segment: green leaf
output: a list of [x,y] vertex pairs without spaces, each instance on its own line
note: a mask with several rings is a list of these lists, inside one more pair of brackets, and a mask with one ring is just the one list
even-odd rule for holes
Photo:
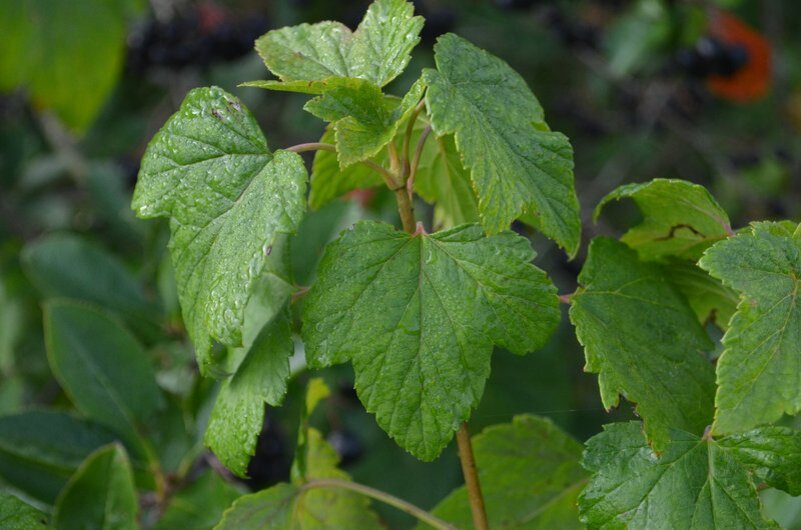
[[582,464],[594,475],[578,500],[582,520],[589,529],[604,528],[618,528],[655,530],[729,528],[780,528],[776,524],[763,519],[756,490],[747,471],[737,460],[731,451],[714,441],[703,439],[682,431],[674,431],[664,453],[658,457],[649,447],[638,422],[608,424],[602,433],[589,439]]
[[[353,77],[330,77],[325,79],[315,80],[301,80],[284,82],[275,80],[258,80],[242,83],[238,86],[247,87],[262,88],[268,90],[282,91],[306,94],[311,94],[320,95],[334,89],[351,87],[364,80]],[[321,24],[337,24],[335,23],[325,22]]]
[[371,80],[380,86],[384,86],[403,72],[411,57],[411,51],[419,41],[419,34],[424,24],[424,18],[414,15],[414,4],[401,0],[375,0],[368,9],[362,21],[353,36],[349,57],[352,70],[356,77],[362,77]]
[[718,280],[712,277],[696,265],[692,263],[675,259],[669,261],[663,269],[671,281],[685,297],[698,318],[699,322],[703,325],[710,321],[714,321],[722,330],[727,330],[729,321],[735,312],[739,297],[736,292],[725,286]]
[[333,77],[348,77],[365,79],[380,87],[387,84],[404,70],[410,59],[410,53],[419,41],[419,33],[423,25],[423,18],[413,15],[413,4],[401,0],[376,0],[369,8],[358,28],[353,33],[341,23],[326,21],[311,25],[305,24],[270,31],[256,41],[256,49],[270,71],[285,82],[322,80]]
[[645,421],[645,429],[649,440],[658,452],[667,446],[670,428],[679,428],[700,435],[713,417],[714,371],[702,353],[713,346],[689,305],[671,284],[659,264],[640,261],[635,252],[622,243],[608,238],[595,238],[590,245],[587,260],[579,277],[581,287],[571,299],[570,318],[576,328],[576,336],[585,349],[586,370],[598,374],[602,403],[608,408],[619,405],[619,394],[637,405],[637,412]]
[[[473,438],[473,448],[490,526],[497,529],[540,530],[558,529],[566,530],[583,528],[579,523],[576,505],[577,497],[587,480],[587,474],[580,465],[582,446],[546,419],[528,415],[514,417],[512,423],[492,426]],[[463,529],[473,528],[469,501],[465,487],[460,487],[433,509],[433,514]]]
[[97,450],[82,464],[59,495],[53,517],[54,525],[61,530],[84,530],[88,528],[95,528],[105,530],[134,530],[138,528],[136,521],[138,502],[129,460],[121,445],[113,444]]
[[212,471],[205,471],[187,487],[171,497],[168,507],[156,525],[154,530],[211,530],[220,519],[223,513],[241,494],[239,490]]
[[539,229],[573,255],[577,251],[580,238],[579,206],[574,189],[572,147],[564,135],[549,131],[544,121],[542,108],[521,77],[504,62],[453,34],[441,36],[434,48],[437,70],[425,69],[423,77],[428,86],[426,101],[433,129],[437,135],[454,134],[456,147],[463,156],[464,166],[469,170],[478,199],[478,208],[484,226],[490,234],[506,229],[513,220],[526,213],[535,214]]
[[50,528],[47,522],[47,518],[45,514],[14,496],[10,494],[0,492],[0,528],[7,530],[45,530]]
[[288,310],[283,310],[271,322],[264,326],[255,338],[245,337],[245,344],[250,345],[231,357],[240,362],[232,376],[223,383],[211,414],[205,436],[205,442],[226,467],[239,476],[245,476],[250,458],[255,453],[257,438],[263,427],[265,403],[276,406],[281,403],[286,392],[289,375],[289,358],[294,351]]
[[76,0],[68,2],[57,0],[7,0],[3,6],[3,15],[0,19],[0,33],[3,37],[4,44],[0,50],[0,90],[7,91],[21,85],[26,87],[34,104],[38,107],[54,110],[65,123],[81,132],[91,124],[119,77],[125,50],[125,26],[119,2],[106,0]]
[[305,399],[301,409],[295,455],[290,472],[290,475],[293,481],[300,482],[305,481],[308,476],[309,434],[309,418],[316,408],[319,403],[330,395],[330,389],[322,378],[317,377],[310,379],[307,385]]
[[264,268],[266,259],[278,234],[295,232],[305,212],[306,170],[299,154],[280,150],[272,154],[253,116],[237,99],[217,87],[195,89],[188,94],[178,112],[172,116],[151,142],[144,156],[132,205],[141,217],[167,216],[171,218],[170,247],[183,314],[203,374],[221,374],[211,350],[214,340],[231,347],[241,346],[245,307]]
[[747,230],[732,238],[719,242],[707,250],[699,265],[728,286],[741,293],[741,301],[722,340],[725,349],[717,363],[717,393],[714,432],[720,434],[742,431],[777,420],[785,413],[793,415],[801,411],[801,355],[797,349],[801,332],[801,314],[796,307],[801,273],[801,248],[798,237],[783,225],[776,223],[755,223]]
[[629,184],[619,187],[601,200],[594,212],[594,219],[598,217],[602,209],[607,203],[624,198],[631,198],[639,208],[643,216],[642,222],[628,231],[621,239],[631,247],[637,250],[642,259],[659,259],[670,256],[697,261],[708,246],[732,233],[728,216],[708,191],[702,186],[681,180],[667,179],[656,179],[649,182]]
[[477,200],[471,184],[469,172],[464,168],[452,135],[428,139],[422,152],[415,179],[415,190],[425,200],[434,204],[434,225],[446,228],[479,221],[479,217]]
[[[241,497],[225,513],[215,530],[251,530],[274,529],[329,530],[376,530],[384,528],[369,507],[369,499],[352,491],[333,487],[313,487],[308,483],[297,481],[292,484],[282,483],[262,491]],[[346,473],[336,468],[338,457],[335,451],[323,439],[318,431],[309,429],[307,462],[308,466],[307,475],[312,484],[314,479],[336,478],[342,480],[350,480]]]
[[757,477],[771,487],[780,489],[794,496],[801,496],[801,432],[791,428],[776,426],[768,426],[743,433],[726,436],[719,441],[720,445],[730,450],[735,457],[744,465],[754,472]]
[[374,156],[394,138],[398,123],[393,114],[393,108],[398,104],[397,100],[385,98],[377,86],[365,80],[355,79],[351,85],[332,89],[306,103],[304,109],[316,116],[334,125],[338,159],[341,167],[346,167],[354,163]]
[[540,348],[560,321],[555,289],[542,271],[530,263],[535,254],[526,240],[508,231],[486,238],[479,225],[467,225],[431,235],[409,235],[377,222],[360,222],[327,247],[318,269],[318,278],[306,298],[303,314],[303,334],[308,362],[315,367],[352,361],[356,374],[355,386],[368,411],[375,413],[378,422],[401,446],[424,461],[435,458],[479,401],[488,373],[493,343],[520,354]]
[[285,483],[281,483],[256,493],[240,497],[224,514],[222,519],[213,529],[218,530],[277,530],[299,528],[293,520],[296,500],[301,492],[297,486]]
[[[378,173],[365,164],[354,164],[342,167],[338,160],[339,154],[319,149],[315,154],[311,178],[311,191],[309,199],[310,206],[314,209],[318,209],[331,200],[351,190],[381,185],[384,181]],[[425,86],[420,78],[398,104],[397,98],[385,98],[385,103],[392,112],[389,129],[384,135],[394,135],[392,141],[399,150],[402,148],[405,128],[401,126],[406,124],[412,112],[422,96]],[[389,141],[387,140],[369,160],[384,168],[389,165],[388,151],[382,148]],[[336,142],[341,130],[335,126],[327,128],[319,142],[330,144]],[[415,127],[412,139],[416,142],[424,126],[419,118],[415,123]],[[387,136],[382,136],[382,143]]]
[[[309,197],[309,206],[315,210],[320,208],[333,199],[355,189],[378,186],[383,183],[382,177],[375,171],[364,164],[354,164],[341,169],[337,158],[337,154],[331,151],[319,150],[315,153],[311,176],[311,191]],[[319,141],[323,143],[335,143],[335,133],[333,127],[328,127]],[[371,159],[384,167],[389,160],[384,150]]]
[[114,436],[105,429],[97,425],[61,412],[49,411],[31,411],[14,415],[0,417],[0,476],[6,482],[42,501],[52,503],[68,479],[87,456],[97,448],[114,441]]
[[135,330],[147,337],[152,337],[158,333],[159,320],[162,315],[162,309],[145,294],[143,287],[137,279],[114,255],[78,236],[67,234],[46,236],[26,246],[21,254],[26,274],[46,298],[71,298],[95,303],[118,314]]
[[49,362],[54,375],[77,408],[91,418],[111,428],[128,442],[138,445],[142,426],[158,412],[164,402],[146,353],[133,336],[116,320],[83,303],[60,300],[46,302],[44,310],[45,337]]

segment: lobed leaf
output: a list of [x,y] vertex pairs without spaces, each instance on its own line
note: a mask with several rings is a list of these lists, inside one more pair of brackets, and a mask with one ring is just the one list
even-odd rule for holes
[[302,24],[271,31],[256,40],[256,49],[270,71],[284,82],[316,81],[334,77],[347,77],[364,79],[380,87],[387,84],[404,70],[410,59],[410,53],[419,41],[419,34],[423,24],[423,18],[413,15],[414,8],[411,3],[401,0],[377,0],[371,4],[358,28],[353,33],[341,23],[328,21],[311,24]]
[[608,408],[619,405],[619,394],[637,404],[637,412],[645,421],[645,430],[655,449],[660,452],[668,443],[670,430],[676,427],[699,435],[712,420],[714,387],[714,370],[702,354],[713,346],[689,305],[669,281],[659,264],[640,261],[635,252],[622,243],[608,238],[595,238],[590,245],[587,259],[579,277],[581,287],[571,299],[570,318],[575,327],[578,340],[584,346],[587,371],[598,373],[602,403]]
[[138,528],[136,518],[139,507],[131,467],[124,449],[115,443],[97,450],[85,460],[59,495],[53,515],[54,526],[62,530],[84,530],[88,528],[95,528],[103,530],[134,530]]
[[428,86],[426,101],[434,132],[439,136],[454,134],[456,148],[462,154],[464,166],[469,170],[478,201],[478,208],[482,223],[490,234],[507,229],[511,222],[526,213],[535,214],[536,226],[573,256],[578,249],[580,237],[579,206],[574,189],[572,147],[564,135],[547,130],[541,106],[522,78],[504,62],[455,35],[447,34],[440,37],[435,47],[437,70],[427,69],[422,76]]
[[216,87],[191,90],[178,110],[152,140],[144,156],[132,204],[140,217],[170,216],[171,233],[170,247],[184,319],[193,342],[202,373],[220,375],[219,359],[211,355],[214,341],[233,347],[241,346],[246,305],[264,269],[266,260],[278,235],[295,232],[305,212],[306,171],[301,157],[295,153],[281,150],[271,154],[255,119],[239,100]]
[[318,278],[308,294],[303,311],[303,336],[309,363],[317,367],[352,361],[356,374],[355,386],[367,410],[376,414],[377,421],[402,447],[425,461],[436,457],[479,400],[488,374],[493,343],[520,354],[541,348],[560,320],[555,289],[543,272],[530,263],[535,254],[526,240],[508,231],[486,238],[478,225],[466,225],[432,235],[400,233],[384,223],[360,222],[327,247],[318,269]]
[[801,247],[798,235],[781,223],[756,223],[736,236],[715,244],[706,251],[698,265],[742,295],[740,302],[723,339],[724,350],[717,364],[717,389],[714,432],[720,434],[739,432],[777,420],[784,414],[795,414],[801,411],[801,356],[797,348],[801,338],[801,314],[796,307],[801,274]]
[[[381,176],[367,165],[361,164],[344,165],[340,163],[342,159],[341,148],[345,144],[359,138],[359,130],[351,131],[346,127],[355,123],[347,117],[342,120],[347,124],[344,130],[338,122],[327,128],[320,140],[321,143],[337,143],[339,153],[319,149],[315,154],[311,178],[311,191],[309,199],[310,206],[314,209],[318,209],[331,200],[351,190],[381,185],[383,181]],[[421,99],[425,86],[419,79],[400,101],[396,98],[385,97],[382,104],[392,111],[386,130],[379,132],[380,142],[368,138],[367,146],[372,143],[377,150],[369,159],[383,168],[390,165],[388,152],[382,148],[391,141],[400,150],[403,144],[403,136],[406,130],[401,126],[406,124],[414,108]],[[415,142],[421,130],[415,127]],[[358,156],[360,161],[366,157]],[[422,121],[418,119],[416,126]]]
[[[582,446],[546,419],[528,415],[515,416],[512,423],[492,426],[473,438],[473,449],[490,526],[497,529],[518,530],[580,529],[576,500],[587,479],[587,474],[580,465]],[[431,513],[464,529],[473,529],[469,499],[465,487],[460,487],[437,505]],[[429,528],[423,524],[418,528]]]
[[651,530],[733,528],[778,529],[777,523],[765,520],[760,512],[759,497],[747,470],[725,444],[680,431],[672,431],[670,440],[661,456],[657,456],[649,447],[638,422],[608,424],[602,432],[589,440],[582,464],[594,474],[579,498],[579,508],[582,520],[589,529],[610,528],[646,529]]
[[660,259],[671,256],[697,261],[708,246],[732,233],[728,216],[709,192],[702,186],[681,180],[669,179],[655,179],[646,183],[634,183],[621,186],[603,198],[594,211],[594,218],[598,217],[604,206],[610,202],[626,198],[632,198],[644,217],[641,223],[627,231],[621,240],[636,250],[642,259]]
[[394,137],[397,127],[397,121],[393,115],[393,107],[397,105],[397,101],[386,99],[376,85],[360,79],[354,79],[352,85],[332,89],[306,103],[304,109],[324,120],[332,123],[334,128],[338,159],[341,167],[346,167],[356,162],[375,156]]

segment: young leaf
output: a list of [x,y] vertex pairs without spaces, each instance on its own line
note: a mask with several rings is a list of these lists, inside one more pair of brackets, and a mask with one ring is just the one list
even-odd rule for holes
[[334,128],[339,162],[341,167],[346,167],[354,163],[374,156],[394,137],[397,127],[393,114],[393,107],[397,106],[397,100],[385,98],[378,86],[361,79],[353,79],[352,84],[330,90],[306,103],[304,109],[323,120],[331,122]]
[[368,411],[375,413],[378,423],[403,447],[424,461],[435,458],[480,398],[489,369],[493,343],[520,354],[540,348],[560,321],[555,289],[542,271],[530,263],[535,254],[526,240],[508,231],[486,238],[479,225],[466,225],[433,235],[400,233],[384,223],[360,222],[327,247],[318,269],[318,278],[308,294],[303,311],[303,334],[308,361],[316,367],[352,361],[356,374],[356,388]]
[[413,4],[401,0],[376,0],[369,8],[357,30],[353,33],[343,24],[327,21],[311,25],[306,24],[270,31],[256,41],[256,49],[270,71],[285,82],[324,80],[333,77],[348,77],[365,79],[380,87],[387,84],[404,70],[410,59],[410,53],[419,41],[419,33],[423,25],[423,18],[413,15]]
[[710,439],[703,439],[682,431],[673,431],[664,453],[659,457],[649,448],[638,422],[608,424],[602,433],[590,439],[582,463],[593,475],[579,499],[579,508],[583,522],[590,528],[664,529],[669,530],[680,528],[703,530],[714,528],[736,528],[779,529],[778,525],[763,518],[760,512],[759,499],[754,485],[747,471],[726,447]]
[[[353,135],[347,136],[349,130],[340,128],[340,122],[354,124],[353,119],[346,118],[326,129],[319,142],[329,144],[337,142],[339,153],[322,150],[316,152],[312,169],[311,182],[310,205],[313,209],[317,209],[334,198],[354,189],[371,187],[381,185],[383,181],[378,172],[363,164],[352,164],[345,167],[339,163],[338,156],[341,162],[343,144],[352,140]],[[420,78],[398,104],[398,99],[385,98],[384,102],[392,112],[387,132],[381,132],[381,143],[376,154],[369,158],[381,167],[389,166],[388,151],[382,148],[390,141],[383,141],[392,134],[392,141],[399,150],[402,146],[405,130],[402,126],[407,122],[414,108],[422,96],[425,86]],[[422,129],[417,127],[422,121],[418,118],[412,140],[416,141]],[[337,138],[345,133],[342,142]],[[375,139],[369,139],[369,142],[376,144]],[[354,133],[359,135],[358,127]]]
[[10,494],[0,492],[0,528],[7,530],[46,530],[50,528],[47,522],[47,518],[45,514],[14,496]]
[[[577,497],[587,480],[587,474],[580,465],[582,446],[546,419],[528,415],[514,417],[512,423],[489,427],[473,438],[473,448],[490,526],[494,528],[536,530],[558,529],[567,530],[583,528],[579,523],[576,505]],[[463,529],[473,528],[466,488],[461,486],[433,509],[433,514]]]
[[637,404],[637,412],[645,421],[645,429],[649,440],[658,452],[667,446],[670,428],[679,428],[700,435],[713,418],[714,370],[702,354],[713,347],[692,310],[668,280],[659,264],[640,261],[635,252],[622,243],[608,238],[596,238],[591,242],[587,260],[579,277],[581,287],[571,299],[570,318],[576,328],[576,336],[585,349],[587,371],[599,374],[599,384],[603,403],[606,408],[618,406],[620,394]]
[[204,441],[226,467],[239,476],[245,476],[249,460],[255,452],[257,438],[262,429],[265,403],[276,406],[283,400],[289,375],[289,358],[294,351],[288,310],[282,310],[272,321],[264,326],[255,338],[245,336],[245,347],[231,357],[239,362],[234,374],[223,383],[211,414]]
[[779,419],[783,413],[792,415],[801,411],[801,355],[797,349],[801,332],[801,314],[796,306],[801,274],[801,246],[797,235],[779,223],[755,223],[746,231],[714,245],[707,250],[699,265],[728,286],[741,293],[741,301],[723,339],[724,350],[717,364],[717,390],[714,432],[721,434],[743,431]]
[[312,487],[314,479],[332,478],[349,481],[348,475],[337,468],[338,457],[333,449],[323,440],[318,430],[308,429],[307,477],[310,483],[296,481],[292,484],[282,483],[265,490],[241,497],[225,513],[215,530],[260,530],[265,528],[276,529],[325,530],[378,530],[383,528],[369,506],[369,499],[352,491],[331,487]]
[[211,530],[220,519],[223,513],[241,494],[239,490],[231,484],[212,471],[206,470],[187,487],[171,497],[168,507],[153,530]]
[[158,332],[159,319],[162,315],[161,307],[147,297],[141,284],[136,278],[117,258],[101,248],[78,236],[65,234],[47,236],[26,246],[21,254],[26,274],[46,298],[64,297],[93,302],[120,315],[135,330],[150,338]]
[[213,340],[234,347],[241,346],[245,308],[278,234],[295,232],[305,212],[306,171],[301,157],[295,153],[280,150],[271,154],[255,119],[239,100],[216,87],[191,90],[178,110],[152,140],[144,156],[132,204],[140,217],[170,216],[172,233],[170,247],[183,314],[202,372],[207,375],[221,372],[211,351]]
[[697,261],[708,246],[732,233],[728,216],[708,191],[702,186],[676,179],[655,179],[649,182],[623,185],[604,197],[595,209],[594,218],[598,217],[603,207],[611,201],[629,197],[638,205],[644,220],[624,234],[621,240],[637,251],[642,259],[650,260],[672,256]]
[[153,370],[142,347],[120,323],[90,306],[77,302],[55,300],[46,303],[44,310],[45,336],[49,363],[56,378],[77,408],[93,419],[109,427],[122,436],[125,441],[137,445],[141,441],[140,428],[156,413],[163,403]]
[[439,38],[435,48],[436,70],[424,70],[424,79],[428,86],[426,101],[433,129],[437,135],[454,134],[456,147],[463,156],[464,166],[469,170],[478,199],[478,207],[484,227],[492,234],[506,229],[512,221],[525,213],[535,213],[539,229],[573,255],[577,251],[580,237],[579,206],[574,189],[572,147],[564,135],[549,131],[544,121],[542,108],[521,77],[504,62],[453,34],[448,34]]
[[[382,176],[365,164],[353,164],[342,169],[337,159],[337,153],[323,150],[319,150],[315,153],[311,175],[311,189],[309,197],[309,204],[312,209],[318,209],[335,198],[355,189],[378,186],[383,183]],[[333,127],[328,127],[319,142],[331,144],[335,142],[335,132]],[[387,165],[388,158],[384,149],[371,159],[383,166]]]
[[53,517],[54,527],[65,530],[84,530],[88,528],[107,530],[135,530],[139,527],[136,523],[138,503],[131,467],[124,449],[115,443],[97,450],[82,464],[59,495],[55,508]]
[[0,417],[0,477],[7,483],[47,503],[52,503],[61,489],[83,460],[95,449],[113,442],[115,437],[109,431],[97,425],[61,412],[49,411],[31,411],[15,415]]

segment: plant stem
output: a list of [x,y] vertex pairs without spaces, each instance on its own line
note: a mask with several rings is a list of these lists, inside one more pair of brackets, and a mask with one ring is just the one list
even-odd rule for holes
[[374,499],[394,507],[402,511],[435,528],[443,530],[458,530],[455,526],[406,501],[385,492],[364,485],[349,481],[332,478],[326,479],[314,479],[302,485],[302,490],[324,487],[332,487],[345,489],[353,491]]
[[409,152],[411,137],[413,133],[415,123],[419,115],[422,111],[425,105],[425,99],[421,98],[409,118],[403,141],[402,150],[402,154],[404,161],[404,169],[403,173],[404,177],[408,176],[409,168]]
[[408,193],[411,195],[417,170],[424,146],[426,140],[432,129],[430,125],[427,125],[423,131],[418,141],[414,155],[410,167],[406,183]]
[[467,490],[472,513],[473,522],[475,530],[489,530],[489,526],[486,513],[483,496],[481,490],[474,458],[472,448],[467,422],[463,422],[456,436],[457,440],[459,456]]
[[416,226],[411,198],[404,185],[393,190],[394,191],[403,228],[407,232],[413,234],[416,230]]
[[[336,152],[336,147],[332,144],[313,142],[294,145],[285,149],[287,151],[298,153],[321,150],[333,152]],[[391,190],[398,186],[396,176],[378,164],[370,160],[364,160],[360,162],[380,174],[387,185]]]

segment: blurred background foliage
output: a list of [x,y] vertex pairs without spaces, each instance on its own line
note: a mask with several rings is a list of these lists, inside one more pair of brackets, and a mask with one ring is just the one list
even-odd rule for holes
[[[240,97],[258,117],[273,149],[318,139],[324,124],[301,110],[304,96],[237,87],[239,82],[269,77],[252,48],[254,39],[271,28],[332,18],[355,27],[367,2],[318,0],[5,0],[0,7],[0,280],[0,416],[0,485],[45,508],[53,501],[42,489],[16,480],[8,446],[9,420],[34,409],[75,410],[49,365],[42,322],[42,302],[57,298],[79,300],[100,308],[132,332],[147,354],[166,402],[146,423],[167,484],[165,497],[142,496],[142,523],[149,527],[166,511],[161,528],[180,528],[190,519],[171,498],[204,513],[192,520],[197,528],[209,528],[237,492],[268,486],[288,477],[304,385],[308,377],[299,354],[285,407],[269,410],[247,482],[237,482],[201,447],[202,432],[217,385],[199,378],[181,320],[166,249],[168,226],[162,222],[136,220],[128,205],[145,145],[192,87],[216,84]],[[731,215],[735,228],[755,219],[799,219],[801,144],[801,3],[787,0],[719,0],[715,2],[668,0],[421,0],[414,3],[427,22],[410,68],[388,90],[402,95],[421,67],[433,65],[431,46],[439,34],[453,30],[509,62],[525,78],[544,106],[549,126],[570,136],[575,152],[577,189],[582,206],[585,242],[598,233],[617,234],[638,216],[627,204],[615,205],[595,224],[590,214],[600,198],[620,184],[662,177],[681,178],[707,186]],[[473,433],[525,411],[547,416],[582,441],[600,430],[601,424],[633,415],[628,405],[607,413],[600,404],[595,378],[582,372],[583,357],[566,319],[547,347],[522,358],[498,351],[481,405],[470,419]],[[312,421],[324,430],[353,478],[429,508],[462,481],[453,447],[432,464],[419,463],[385,436],[355,398],[350,367],[337,367],[321,373],[335,392]],[[292,259],[296,283],[308,286],[324,244],[361,215],[396,222],[392,198],[381,190],[353,193],[310,214],[296,238]],[[572,292],[584,254],[569,263],[558,249],[522,226],[539,252],[538,265],[548,271],[563,293]],[[766,508],[789,528],[801,528],[801,505],[796,498],[766,497]],[[405,516],[379,507],[391,527],[404,528],[413,522]],[[418,210],[430,226],[432,210],[421,203]]]

